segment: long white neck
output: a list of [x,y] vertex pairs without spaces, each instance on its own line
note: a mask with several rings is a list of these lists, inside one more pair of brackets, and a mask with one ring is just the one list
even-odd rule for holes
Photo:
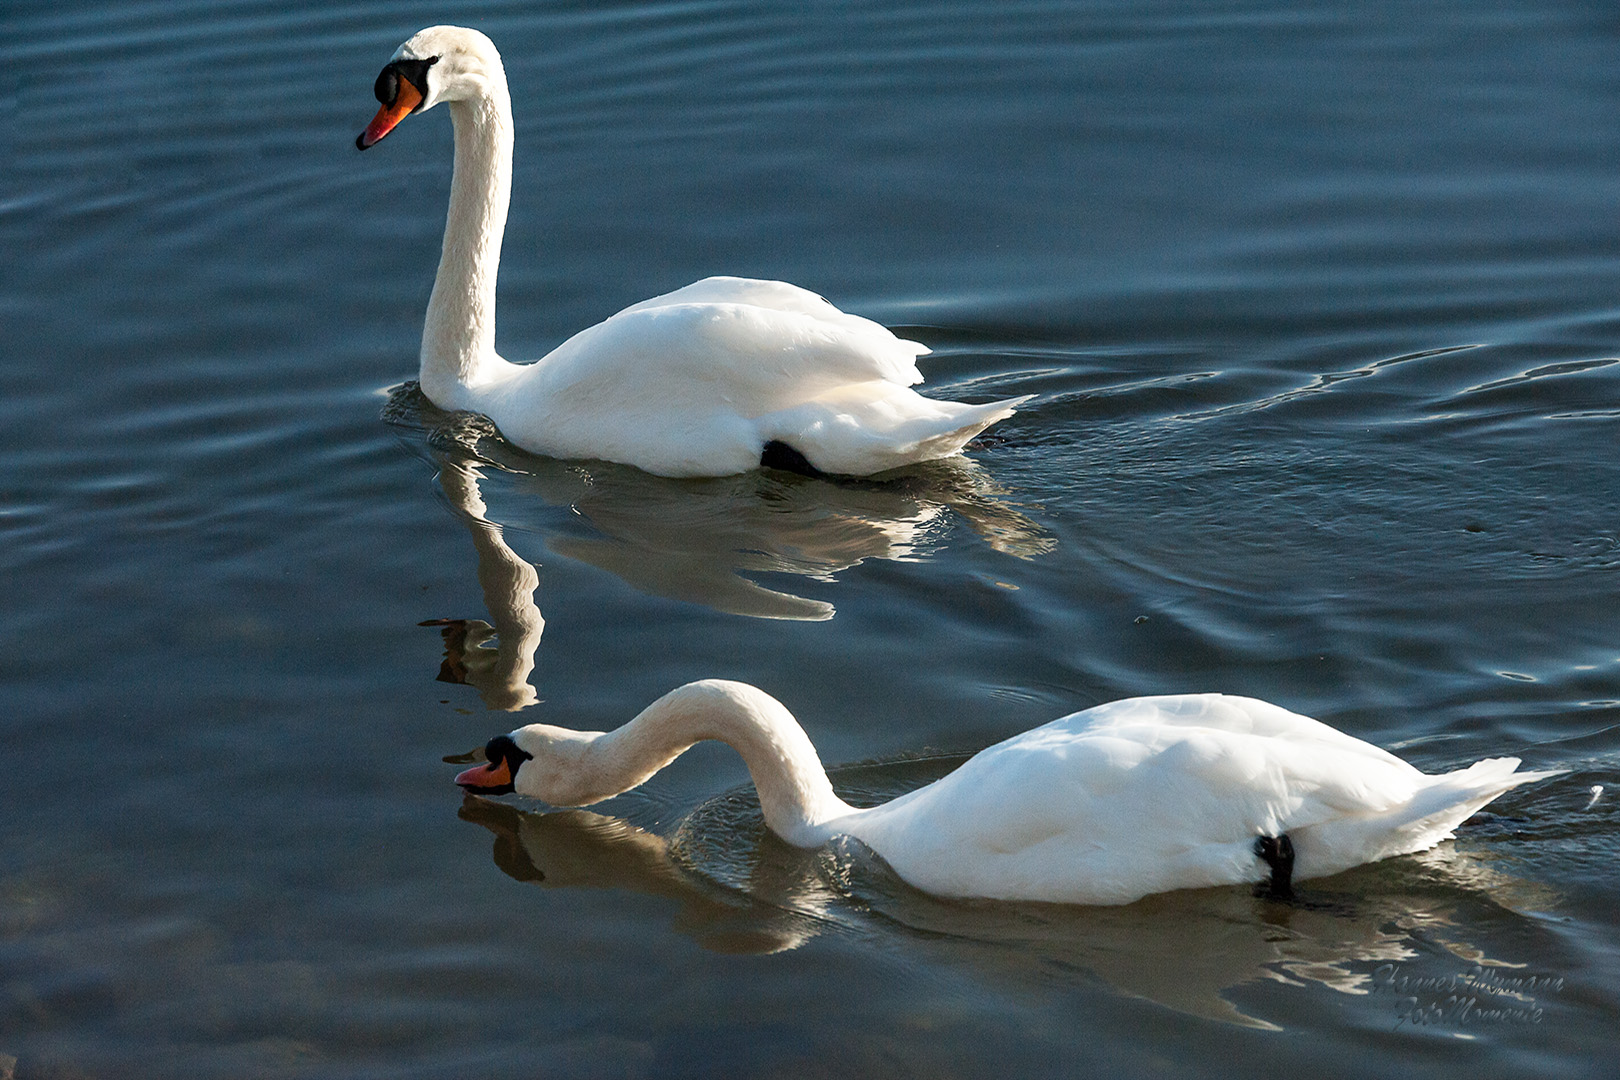
[[443,408],[469,407],[463,392],[492,380],[508,366],[494,351],[496,288],[501,246],[509,207],[511,181],[513,130],[509,95],[503,74],[497,71],[484,95],[448,102],[455,138],[454,168],[440,263],[426,316],[420,354],[420,385],[428,397]]
[[828,823],[860,812],[837,798],[808,736],[783,705],[761,690],[741,683],[709,679],[680,687],[656,701],[625,726],[600,736],[584,736],[581,752],[545,771],[553,784],[535,793],[553,803],[580,805],[606,798],[640,784],[699,740],[714,739],[729,744],[742,756],[757,790],[766,824],[780,837],[795,846],[816,847],[833,835]]

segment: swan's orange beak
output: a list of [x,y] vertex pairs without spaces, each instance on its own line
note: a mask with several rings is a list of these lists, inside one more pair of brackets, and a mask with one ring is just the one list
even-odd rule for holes
[[357,149],[365,150],[382,139],[402,120],[419,106],[424,98],[422,94],[407,78],[399,78],[397,84],[398,89],[393,101],[383,105],[363,133],[356,138]]
[[512,773],[505,759],[467,769],[456,776],[455,782],[465,790],[485,794],[505,794],[513,791]]

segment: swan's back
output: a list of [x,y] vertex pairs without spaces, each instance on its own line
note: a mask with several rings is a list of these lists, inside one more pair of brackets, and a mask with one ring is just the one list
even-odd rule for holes
[[1433,778],[1379,748],[1261,700],[1219,695],[1181,695],[1123,700],[1064,717],[989,748],[937,783],[852,819],[850,831],[887,859],[904,879],[929,891],[951,895],[1118,904],[1158,891],[1260,880],[1267,871],[1253,851],[1256,837],[1289,834],[1296,852],[1295,879],[1323,876],[1380,858],[1430,847],[1484,803],[1515,784],[1546,774],[1514,774],[1515,759],[1501,759]]

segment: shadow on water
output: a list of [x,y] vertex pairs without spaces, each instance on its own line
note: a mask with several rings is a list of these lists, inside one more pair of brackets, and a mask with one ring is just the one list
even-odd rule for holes
[[[793,949],[822,934],[841,934],[878,944],[901,935],[916,950],[1016,988],[1056,981],[1104,984],[1110,991],[1203,1019],[1269,1031],[1287,1028],[1328,995],[1342,1007],[1368,1009],[1376,1022],[1407,1023],[1424,990],[1452,990],[1423,1005],[1436,1008],[1468,990],[1473,1010],[1528,1019],[1563,983],[1510,958],[1492,955],[1485,943],[1540,934],[1536,913],[1557,906],[1553,890],[1503,871],[1488,853],[1473,854],[1454,843],[1309,883],[1294,904],[1259,898],[1245,887],[1181,890],[1114,907],[948,900],[911,889],[860,843],[844,838],[816,851],[793,848],[767,832],[752,788],[740,788],[702,803],[666,837],[619,818],[583,811],[531,811],[468,795],[459,816],[494,833],[494,863],[511,878],[546,888],[616,889],[661,897],[676,904],[674,928],[715,952],[775,953]],[[855,765],[830,772],[840,795],[859,806],[884,801],[937,778],[965,760],[964,754]]]
[[[439,411],[409,383],[392,390],[383,417],[392,424],[421,431],[449,506],[468,528],[478,554],[478,575],[491,621],[440,618],[422,624],[442,626],[447,650],[440,679],[474,685],[490,709],[520,710],[538,699],[528,680],[545,622],[534,599],[538,573],[505,539],[506,528],[539,531],[552,552],[608,571],[642,592],[749,617],[813,621],[833,618],[833,604],[761,585],[749,575],[776,573],[826,580],[869,559],[922,560],[940,547],[954,515],[994,550],[1027,560],[1048,552],[1056,543],[1042,527],[1006,501],[984,467],[962,456],[916,466],[876,480],[815,478],[769,470],[703,480],[670,480],[611,463],[552,460],[515,450],[481,415]],[[534,497],[517,520],[495,520],[480,488],[487,468],[501,471],[517,495]]]

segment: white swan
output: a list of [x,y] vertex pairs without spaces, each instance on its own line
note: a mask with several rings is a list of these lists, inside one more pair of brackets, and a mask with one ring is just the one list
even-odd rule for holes
[[1517,785],[1557,773],[1516,771],[1518,758],[1489,759],[1443,775],[1427,775],[1385,751],[1303,716],[1257,700],[1209,693],[1126,699],[1072,714],[987,748],[939,781],[877,807],[859,810],[838,799],[806,734],[780,702],[748,684],[709,679],[672,690],[614,733],[582,732],[536,723],[490,740],[484,764],[457,775],[461,787],[488,795],[515,791],[562,807],[593,804],[643,782],[697,741],[717,738],[738,750],[750,770],[768,828],[793,845],[813,848],[840,834],[861,840],[913,887],[944,896],[1115,905],[1166,890],[1270,880],[1274,892],[1286,895],[1291,879],[1327,876],[1357,865],[1434,846],[1483,805]]
[[455,135],[454,169],[442,254],[422,333],[419,382],[424,394],[442,409],[482,412],[513,444],[552,457],[605,459],[666,476],[717,476],[743,472],[763,464],[840,474],[865,475],[957,453],[968,440],[1029,398],[974,405],[924,398],[909,387],[922,381],[914,360],[929,350],[865,319],[844,313],[816,294],[782,282],[716,276],[639,303],[577,334],[533,365],[508,364],[493,349],[496,282],[510,193],[513,131],[509,93],[501,59],[491,40],[476,30],[438,25],[421,31],[402,45],[378,77],[375,90],[382,107],[356,143],[362,151],[379,141],[406,116],[448,102]]

